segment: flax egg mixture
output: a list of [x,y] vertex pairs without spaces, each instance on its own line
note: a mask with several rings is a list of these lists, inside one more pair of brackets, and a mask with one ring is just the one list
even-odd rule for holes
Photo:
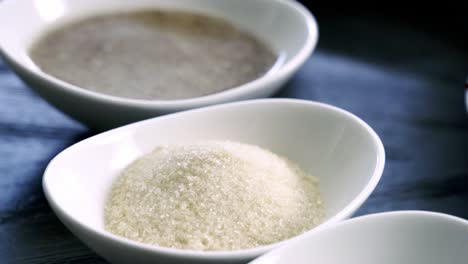
[[122,171],[113,184],[108,196],[105,208],[105,227],[107,231],[143,243],[173,248],[212,251],[246,249],[278,242],[300,234],[320,224],[324,218],[324,208],[317,178],[307,174],[291,161],[268,150],[253,145],[227,141],[202,141],[186,144],[170,144],[157,146],[152,152],[139,158]]
[[150,10],[108,14],[90,17],[66,25],[47,33],[31,46],[30,55],[35,64],[44,72],[64,81],[82,88],[105,94],[136,99],[157,99],[164,100],[185,99],[217,93],[246,83],[265,75],[277,61],[277,55],[268,46],[251,34],[238,28],[224,20],[200,14],[177,11]]

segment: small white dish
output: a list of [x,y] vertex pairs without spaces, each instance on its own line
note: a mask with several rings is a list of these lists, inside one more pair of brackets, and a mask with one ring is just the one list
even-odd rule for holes
[[87,139],[68,148],[54,158],[47,167],[43,179],[44,192],[52,208],[64,224],[80,239],[99,254],[113,263],[199,263],[244,263],[262,254],[284,242],[244,250],[208,252],[174,249],[147,245],[114,235],[104,230],[103,219],[105,199],[113,181],[124,168],[137,158],[149,152],[159,144],[174,142],[178,143],[212,139],[237,141],[260,146],[291,159],[307,172],[319,178],[326,211],[326,220],[313,231],[350,217],[364,202],[374,189],[380,178],[384,167],[385,157],[384,148],[377,134],[365,123],[354,115],[335,107],[324,104],[300,100],[284,99],[259,99],[197,109],[142,121],[109,131]]
[[[289,79],[310,56],[317,43],[318,33],[316,21],[307,9],[297,2],[288,0],[255,0],[243,1],[221,0],[139,0],[129,1],[107,0],[47,0],[7,0],[0,3],[0,52],[11,67],[27,84],[53,105],[69,115],[93,128],[106,129],[148,118],[184,110],[227,102],[271,96]],[[49,29],[69,21],[101,13],[155,8],[180,9],[208,14],[223,18],[252,33],[261,39],[278,53],[280,57],[273,70],[252,82],[215,94],[183,100],[142,100],[117,97],[89,91],[67,83],[42,72],[33,62],[28,55],[28,50],[35,40]]]
[[313,233],[300,236],[283,247],[276,249],[253,261],[249,264],[285,264],[289,263],[302,264],[316,263],[325,264],[344,264],[348,263],[371,264],[393,264],[397,263],[406,264],[439,264],[443,263],[458,264],[466,264],[468,259],[468,221],[445,214],[419,211],[398,211],[365,216],[345,221]]

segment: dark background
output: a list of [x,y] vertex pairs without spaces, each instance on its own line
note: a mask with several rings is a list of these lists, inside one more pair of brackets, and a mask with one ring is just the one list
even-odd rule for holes
[[[320,6],[320,2],[308,2],[309,7],[316,16],[320,30],[319,46],[310,59],[277,96],[308,99],[332,104],[350,111],[362,118],[376,130],[385,145],[387,157],[386,166],[381,182],[357,215],[396,210],[416,209],[442,212],[468,219],[468,118],[465,110],[463,85],[467,74],[468,45],[466,41],[468,17],[463,15],[464,7],[451,4],[450,8],[438,6],[410,7],[406,4],[375,3],[371,5],[340,6],[333,8]],[[78,241],[60,222],[47,205],[41,189],[42,173],[51,158],[66,147],[95,133],[65,116],[47,104],[20,81],[0,59],[0,263],[106,263]]]

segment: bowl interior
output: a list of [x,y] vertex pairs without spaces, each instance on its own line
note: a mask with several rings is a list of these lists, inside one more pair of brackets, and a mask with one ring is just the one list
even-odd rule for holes
[[23,0],[7,1],[0,6],[0,46],[9,57],[31,70],[38,72],[39,70],[30,59],[28,55],[29,48],[38,38],[49,30],[67,22],[93,15],[118,11],[138,10],[152,8],[179,9],[204,13],[226,19],[241,28],[252,33],[269,45],[281,56],[277,64],[286,64],[299,53],[303,50],[311,35],[315,36],[315,43],[317,31],[307,19],[307,15],[296,4],[281,0],[255,0],[243,1],[221,0],[145,0],[127,1],[105,0],[84,0],[80,1],[68,0],[53,0],[47,1],[35,0],[29,1]]
[[303,169],[319,178],[326,208],[327,220],[339,220],[347,217],[366,199],[377,183],[382,172],[384,160],[384,152],[380,141],[371,129],[357,118],[348,113],[333,107],[321,104],[294,100],[269,99],[227,104],[179,113],[136,123],[98,135],[72,146],[57,156],[49,165],[44,176],[44,189],[55,210],[67,215],[86,226],[103,231],[103,209],[106,197],[114,178],[131,162],[142,155],[149,152],[158,144],[172,142],[177,143],[211,139],[224,139],[259,145],[289,158],[300,165]]
[[302,239],[297,239],[294,244],[290,244],[278,250],[273,251],[266,255],[252,262],[252,264],[270,264],[291,263],[304,264],[313,262],[325,264],[348,263],[373,264],[377,263],[384,264],[405,263],[418,264],[433,264],[446,263],[459,264],[466,263],[468,256],[466,249],[468,242],[468,222],[451,216],[434,213],[411,212],[394,212],[367,216],[344,222]]

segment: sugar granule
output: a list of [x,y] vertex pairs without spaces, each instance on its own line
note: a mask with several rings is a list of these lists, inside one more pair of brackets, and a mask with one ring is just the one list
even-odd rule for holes
[[105,228],[112,233],[137,241],[149,244],[175,248],[213,251],[218,250],[237,250],[275,243],[302,233],[320,224],[324,216],[324,210],[317,179],[304,173],[300,168],[288,160],[260,147],[240,143],[223,141],[204,141],[199,143],[164,145],[158,146],[150,153],[138,159],[126,168],[113,184],[105,208]]

